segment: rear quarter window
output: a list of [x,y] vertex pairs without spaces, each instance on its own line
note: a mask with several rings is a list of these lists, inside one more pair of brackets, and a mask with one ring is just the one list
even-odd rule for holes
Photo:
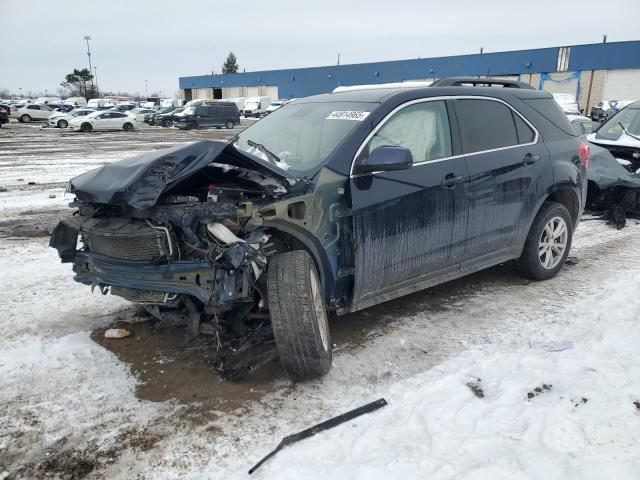
[[455,109],[459,121],[461,141],[464,153],[471,153],[518,145],[518,135],[512,114],[511,109],[502,103],[493,100],[473,99],[456,100]]
[[566,133],[573,136],[578,136],[568,119],[556,101],[552,98],[522,98],[521,100],[532,108],[542,116]]

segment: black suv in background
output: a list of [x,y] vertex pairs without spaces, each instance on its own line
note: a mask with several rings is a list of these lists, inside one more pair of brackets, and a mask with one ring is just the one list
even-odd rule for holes
[[[63,261],[74,263],[75,280],[144,305],[148,312],[164,322],[189,326],[191,334],[210,333],[216,340],[216,367],[228,378],[247,372],[267,356],[261,348],[274,341],[284,368],[293,378],[306,379],[326,374],[332,364],[332,344],[326,312],[347,314],[508,261],[514,261],[522,275],[539,281],[554,277],[563,267],[586,200],[589,145],[577,135],[551,94],[520,87],[476,87],[448,81],[433,87],[354,90],[308,97],[285,105],[227,141],[203,141],[133,157],[82,174],[69,182],[78,212],[58,224],[50,239]],[[182,125],[198,121],[232,106],[221,104],[200,106]],[[263,352],[250,364],[248,352]],[[217,123],[231,122],[222,114]]]
[[236,104],[232,102],[214,101],[194,107],[186,107],[184,111],[179,115],[173,115],[172,118],[175,126],[182,129],[193,129],[209,127],[216,127],[220,128],[223,126],[229,129],[240,124],[240,114]]

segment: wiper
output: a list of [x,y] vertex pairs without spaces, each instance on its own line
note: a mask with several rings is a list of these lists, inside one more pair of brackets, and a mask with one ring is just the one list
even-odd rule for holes
[[621,122],[618,122],[618,124],[622,129],[625,134],[635,139],[640,140],[640,137],[636,136],[637,135],[632,134],[625,128]]
[[275,154],[269,150],[263,145],[258,143],[251,140],[247,140],[247,144],[257,149],[266,155],[273,164],[276,165],[281,162],[280,158]]

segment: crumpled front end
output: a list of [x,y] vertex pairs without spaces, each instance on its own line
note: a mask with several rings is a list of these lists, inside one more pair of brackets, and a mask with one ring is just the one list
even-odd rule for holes
[[[262,226],[260,210],[289,192],[284,178],[270,175],[266,168],[246,168],[242,160],[230,158],[219,145],[206,144],[197,149],[191,146],[181,151],[125,161],[74,179],[70,185],[77,198],[71,205],[77,208],[76,213],[60,222],[51,235],[50,246],[57,249],[62,262],[72,263],[75,280],[103,293],[119,296],[144,307],[150,314],[166,323],[188,326],[192,334],[207,333],[215,336],[231,352],[274,341],[269,323],[265,273],[269,256],[277,252],[271,232]],[[217,365],[228,376],[237,376],[253,368],[244,364],[233,367],[221,352]]]

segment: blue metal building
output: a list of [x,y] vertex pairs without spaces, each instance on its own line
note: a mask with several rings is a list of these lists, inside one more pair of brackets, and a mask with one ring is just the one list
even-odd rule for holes
[[516,78],[546,90],[575,94],[582,106],[593,105],[608,95],[607,89],[621,99],[621,95],[627,98],[640,98],[640,41],[627,41],[514,51],[367,63],[251,72],[222,75],[208,75],[180,77],[179,86],[187,100],[195,98],[224,98],[269,95],[273,98],[294,98],[329,92],[342,85],[374,84],[415,80],[426,80],[454,76],[502,76]]

